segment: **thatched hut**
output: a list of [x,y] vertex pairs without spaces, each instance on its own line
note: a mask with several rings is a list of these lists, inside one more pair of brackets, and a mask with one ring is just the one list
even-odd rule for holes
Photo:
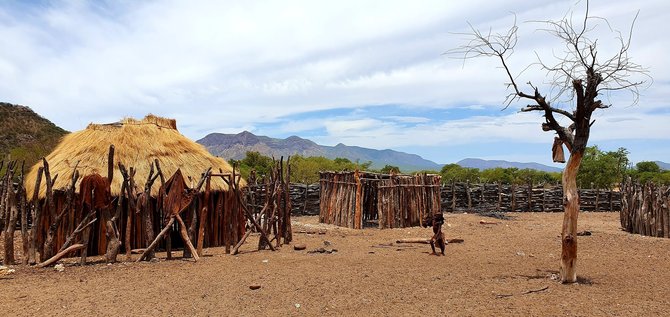
[[[219,174],[232,173],[232,167],[224,159],[213,156],[202,146],[179,133],[175,120],[149,115],[140,120],[128,118],[112,124],[91,124],[84,130],[67,134],[46,158],[50,166],[51,175],[59,174],[53,185],[56,210],[60,211],[65,204],[65,189],[69,186],[75,168],[82,177],[94,174],[108,176],[108,153],[111,144],[115,147],[112,179],[109,183],[115,211],[121,201],[122,214],[117,221],[119,232],[124,233],[130,225],[130,248],[145,248],[147,244],[142,233],[145,229],[140,217],[129,211],[129,204],[126,193],[122,193],[124,178],[118,164],[134,170],[134,181],[137,192],[144,192],[154,161],[158,162],[162,171],[162,179],[168,179],[179,170],[191,188],[208,168]],[[211,187],[208,199],[204,200],[204,185],[188,210],[181,216],[187,221],[186,225],[195,228],[195,211],[207,204],[209,212],[205,224],[204,246],[234,245],[244,235],[244,216],[228,184],[220,177],[211,177]],[[72,232],[82,217],[80,192],[77,184],[75,199],[79,202],[72,205],[72,209],[60,224],[55,239],[54,248],[59,248],[68,234]],[[147,189],[153,231],[158,232],[162,226],[163,215],[157,203],[161,182]],[[38,170],[43,164],[37,163],[30,171],[25,179],[27,196],[44,200],[46,193],[45,182],[41,182],[38,192],[34,193]],[[105,254],[105,227],[99,220],[92,235],[88,250],[89,254]],[[46,211],[39,224],[38,244],[44,239],[44,234],[53,220]],[[43,211],[47,206],[41,203]],[[245,186],[243,179],[240,185]]]
[[416,226],[420,225],[424,217],[428,215],[441,213],[440,204],[440,175],[393,175],[354,171],[356,172],[320,172],[320,222],[358,229],[375,226],[382,228],[398,228]]

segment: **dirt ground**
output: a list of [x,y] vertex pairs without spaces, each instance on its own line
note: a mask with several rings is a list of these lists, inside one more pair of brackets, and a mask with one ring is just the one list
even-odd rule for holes
[[[559,266],[561,214],[533,213],[529,214],[509,214],[513,220],[499,220],[472,214],[447,214],[444,231],[447,238],[461,238],[465,242],[448,244],[445,257],[429,255],[430,246],[423,244],[395,244],[398,238],[430,238],[431,228],[379,229],[354,230],[319,224],[316,216],[293,218],[294,242],[307,244],[307,250],[295,251],[292,246],[285,246],[276,252],[254,250],[259,237],[253,236],[242,248],[243,253],[236,256],[226,255],[222,248],[207,249],[200,262],[180,259],[166,261],[164,253],[159,253],[160,261],[155,263],[120,263],[109,265],[99,263],[81,267],[66,261],[64,271],[13,266],[15,273],[0,277],[0,311],[2,316],[73,316],[88,315],[133,316],[437,316],[665,316],[670,310],[670,239],[652,238],[629,234],[620,230],[618,213],[584,213],[580,215],[579,231],[588,230],[592,235],[579,237],[578,284],[563,285],[556,281]],[[319,248],[337,251],[330,253],[309,253]],[[490,225],[480,224],[480,220],[497,222]],[[256,290],[249,289],[253,284],[261,287]],[[311,233],[320,230],[326,234]]]

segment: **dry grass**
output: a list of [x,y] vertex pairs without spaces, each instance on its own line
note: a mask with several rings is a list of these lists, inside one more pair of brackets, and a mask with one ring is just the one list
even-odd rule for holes
[[[103,176],[107,176],[107,161],[110,144],[115,146],[115,166],[120,162],[128,168],[132,167],[136,169],[135,181],[138,186],[143,187],[154,159],[158,159],[165,177],[169,178],[179,168],[186,178],[191,178],[192,182],[197,182],[205,170],[210,167],[217,173],[220,169],[225,173],[232,172],[232,167],[224,159],[213,156],[201,145],[180,134],[176,127],[176,120],[149,115],[142,120],[127,118],[117,123],[107,124],[91,124],[84,130],[68,134],[46,158],[50,165],[51,175],[59,174],[54,189],[66,188],[76,165],[81,176],[97,173]],[[32,167],[25,180],[28,197],[32,197],[38,169],[41,162]],[[123,179],[119,169],[115,168],[113,180],[111,186],[112,195],[116,196],[120,192]],[[219,177],[212,178],[212,190],[228,190],[228,186]],[[43,181],[39,193],[40,198],[44,198],[46,189]],[[158,185],[152,188],[152,195],[158,194]]]

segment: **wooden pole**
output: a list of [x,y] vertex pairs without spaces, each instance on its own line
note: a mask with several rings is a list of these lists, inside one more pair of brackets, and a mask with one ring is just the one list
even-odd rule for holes
[[356,185],[355,208],[355,212],[354,229],[361,229],[362,227],[362,186],[360,178],[358,168],[354,174]]
[[25,161],[23,161],[21,168],[21,173],[19,177],[18,184],[18,190],[17,195],[19,200],[18,205],[20,215],[22,244],[22,264],[26,265],[29,261],[30,245],[30,239],[28,231],[27,223],[28,219],[26,190],[24,185],[25,165]]
[[200,212],[200,221],[198,233],[197,247],[197,251],[198,255],[203,256],[204,238],[204,234],[205,224],[207,217],[209,202],[210,198],[211,180],[211,176],[207,175],[204,197],[203,205]]
[[40,226],[41,216],[41,206],[39,198],[39,194],[40,188],[43,172],[43,166],[38,168],[37,176],[32,199],[30,204],[31,208],[31,215],[33,220],[30,232],[30,246],[29,263],[32,264],[38,262],[36,250],[37,250],[37,238],[38,230]]
[[191,255],[194,259],[196,261],[200,260],[198,255],[197,252],[192,243],[186,228],[186,226],[179,214],[176,214],[175,217],[179,223],[180,225],[180,233],[186,245],[190,251]]
[[16,194],[13,189],[13,178],[15,170],[16,161],[9,163],[7,168],[6,177],[4,181],[5,193],[3,198],[5,218],[4,226],[5,224],[4,233],[4,265],[13,265],[15,261],[14,250],[14,233],[16,225],[18,213],[18,210],[16,202]]

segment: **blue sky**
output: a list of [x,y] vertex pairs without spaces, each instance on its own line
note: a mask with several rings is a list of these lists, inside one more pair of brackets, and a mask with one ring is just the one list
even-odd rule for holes
[[[81,130],[90,122],[113,122],[125,117],[140,118],[149,113],[177,119],[179,131],[196,140],[211,132],[236,133],[247,130],[257,134],[280,138],[296,135],[330,146],[339,143],[381,149],[388,148],[417,154],[441,164],[471,157],[551,164],[550,151],[553,135],[540,130],[542,119],[538,113],[518,113],[524,102],[514,103],[504,110],[503,102],[507,93],[505,75],[495,60],[479,59],[464,62],[442,54],[464,42],[458,33],[467,31],[468,22],[480,29],[501,30],[511,24],[515,14],[520,28],[518,45],[509,63],[516,76],[539,55],[549,59],[564,48],[526,21],[561,18],[573,8],[579,17],[584,10],[585,1],[395,1],[42,1],[0,1],[0,101],[26,105],[67,130]],[[613,27],[626,33],[638,9],[640,13],[634,28],[630,55],[635,62],[649,69],[651,77],[636,104],[625,94],[602,96],[613,108],[596,112],[590,142],[605,150],[629,149],[632,161],[651,160],[670,161],[670,63],[666,57],[670,49],[670,39],[661,28],[670,18],[670,4],[666,1],[610,1],[591,1],[591,13],[608,19]],[[611,54],[616,41],[602,22],[593,33],[599,40],[602,56]],[[519,83],[530,81],[549,94],[543,74],[532,68],[518,76]],[[553,104],[569,110],[571,103]]]

